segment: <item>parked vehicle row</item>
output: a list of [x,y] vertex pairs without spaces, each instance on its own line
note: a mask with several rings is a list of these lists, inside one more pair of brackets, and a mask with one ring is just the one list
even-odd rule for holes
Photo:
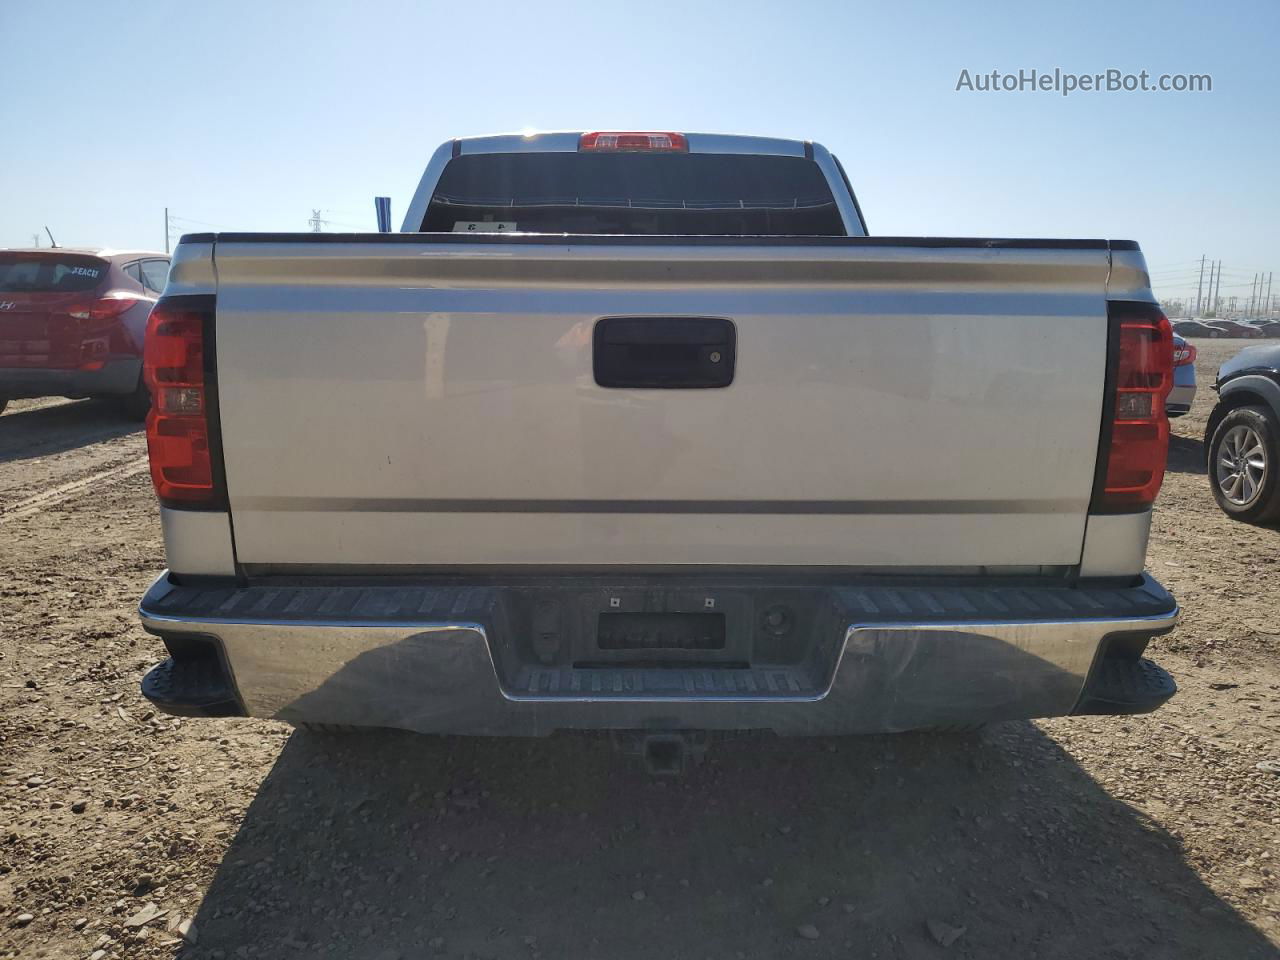
[[1223,331],[1229,337],[1252,339],[1261,338],[1266,335],[1252,323],[1233,319],[1211,319],[1205,321],[1207,325]]
[[112,398],[131,416],[142,420],[150,407],[150,397],[142,376],[143,341],[148,318],[166,283],[170,260],[167,254],[145,251],[55,248],[0,250],[0,412],[13,399],[51,396]]
[[1238,320],[1234,319],[1180,319],[1173,322],[1173,328],[1175,332],[1188,337],[1198,337],[1211,339],[1228,338],[1259,339],[1270,337],[1280,337],[1280,320],[1271,319]]

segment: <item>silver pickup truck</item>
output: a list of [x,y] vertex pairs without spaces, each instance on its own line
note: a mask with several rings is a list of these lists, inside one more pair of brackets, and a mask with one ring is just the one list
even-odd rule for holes
[[870,237],[839,161],[818,143],[749,137],[644,132],[499,136],[449,141],[431,158],[399,234],[207,234],[184,236],[148,333],[145,368],[155,401],[147,432],[170,569],[144,595],[140,617],[170,655],[144,678],[143,694],[169,713],[468,734],[539,735],[574,728],[645,731],[658,741],[687,731],[762,729],[784,734],[864,733],[971,725],[999,719],[1151,711],[1175,691],[1170,675],[1141,657],[1149,639],[1175,625],[1175,600],[1143,570],[1152,504],[1163,478],[1168,435],[1164,403],[1172,382],[1171,331],[1152,294],[1144,258],[1133,241]]

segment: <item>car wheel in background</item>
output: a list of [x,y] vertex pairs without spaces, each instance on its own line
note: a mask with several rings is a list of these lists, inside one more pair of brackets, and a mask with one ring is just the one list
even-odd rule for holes
[[1254,405],[1232,409],[1217,427],[1210,442],[1207,467],[1210,484],[1220,508],[1230,517],[1247,522],[1265,522],[1280,517],[1280,493],[1277,489],[1277,475],[1280,470],[1280,425],[1268,409]]

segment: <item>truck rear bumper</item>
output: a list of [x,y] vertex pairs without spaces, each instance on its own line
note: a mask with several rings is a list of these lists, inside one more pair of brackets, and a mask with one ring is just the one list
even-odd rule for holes
[[[399,728],[432,733],[541,736],[562,729],[765,729],[792,735],[871,733],[1081,713],[1129,713],[1155,709],[1175,691],[1169,676],[1139,657],[1150,637],[1173,628],[1178,612],[1173,598],[1149,576],[1124,587],[884,585],[883,579],[811,585],[632,578],[622,583],[555,577],[509,585],[247,586],[208,587],[177,585],[165,574],[149,588],[140,609],[144,629],[163,638],[172,656],[146,676],[142,690],[160,708],[174,713],[271,717],[291,722]],[[729,635],[715,650],[696,643],[661,652],[639,632],[605,633],[603,611],[647,612],[722,610]]]

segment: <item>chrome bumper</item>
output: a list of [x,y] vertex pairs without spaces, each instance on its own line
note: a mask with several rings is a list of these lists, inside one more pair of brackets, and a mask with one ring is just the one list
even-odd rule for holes
[[203,588],[176,586],[165,575],[156,581],[141,602],[144,629],[165,639],[172,652],[215,649],[245,714],[288,721],[399,728],[422,732],[500,735],[544,735],[560,729],[768,729],[783,734],[871,733],[1072,713],[1092,672],[1113,644],[1140,652],[1146,638],[1173,628],[1178,613],[1172,597],[1149,576],[1127,588],[1017,587],[884,587],[879,583],[836,585],[818,589],[834,626],[829,644],[815,643],[803,662],[787,665],[652,668],[528,662],[511,666],[500,587],[311,586]]

